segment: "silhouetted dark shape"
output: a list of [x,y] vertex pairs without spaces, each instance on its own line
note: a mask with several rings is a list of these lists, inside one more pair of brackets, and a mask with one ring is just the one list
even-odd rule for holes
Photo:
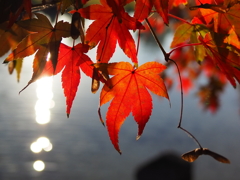
[[0,0],[0,24],[8,20],[10,12],[11,13],[15,13],[17,10],[21,5],[23,0]]
[[192,164],[188,163],[181,159],[181,157],[173,153],[168,153],[157,157],[143,165],[137,170],[136,175],[136,180],[191,180],[192,174]]

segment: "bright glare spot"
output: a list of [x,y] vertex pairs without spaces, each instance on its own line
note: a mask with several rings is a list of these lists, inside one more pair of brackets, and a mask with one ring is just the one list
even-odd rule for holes
[[51,100],[49,108],[51,109],[52,108],[55,106],[55,102],[52,100]]
[[36,142],[33,142],[30,147],[31,151],[35,153],[38,153],[42,151],[42,147]]
[[50,122],[50,108],[54,107],[54,101],[52,100],[53,96],[52,87],[52,77],[46,77],[37,81],[37,87],[36,91],[38,99],[35,106],[36,118],[36,122],[40,124],[46,124]]
[[48,147],[50,142],[48,138],[44,137],[41,137],[37,139],[37,143],[41,144],[41,147],[44,148]]
[[48,152],[51,151],[53,146],[52,145],[50,141],[47,137],[41,137],[36,140],[38,141],[33,142],[30,147],[31,151],[35,153],[38,153],[42,151],[43,150]]
[[37,101],[35,105],[35,109],[37,112],[37,110],[42,108],[42,110],[45,106],[47,110],[48,107],[49,109],[50,104],[47,104],[50,102],[48,100],[44,100],[41,99],[37,100]]
[[45,77],[37,81],[37,88],[36,90],[38,99],[46,99],[48,100],[53,98],[53,94],[51,90],[52,88],[52,77]]
[[49,61],[51,56],[50,51],[47,56],[47,59],[45,60]]
[[38,87],[36,91],[37,93],[37,98],[43,100],[48,100],[53,98],[53,93],[48,91],[50,90],[49,89],[39,88]]
[[36,114],[36,119],[35,119],[38,124],[46,124],[50,122],[50,111],[46,109],[44,110],[43,110],[40,112],[37,111]]
[[42,148],[47,152],[51,151],[53,147],[51,143],[48,144],[50,145],[46,146],[48,147]]
[[45,163],[43,161],[39,160],[38,160],[34,162],[33,167],[36,171],[43,171],[45,168]]
[[41,86],[45,85],[52,86],[52,78],[50,77],[44,77],[40,79],[37,81],[37,84]]

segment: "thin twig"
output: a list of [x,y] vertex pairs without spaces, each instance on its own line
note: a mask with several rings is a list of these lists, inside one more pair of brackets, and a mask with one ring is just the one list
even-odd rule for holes
[[193,135],[188,131],[182,127],[177,127],[182,130],[186,133],[192,138],[194,139],[194,140],[201,149],[203,149],[201,145],[197,139],[196,139],[194,135]]
[[183,90],[182,81],[181,77],[180,70],[176,62],[173,60],[169,58],[170,61],[174,63],[177,69],[179,77],[181,92],[181,103],[180,114],[178,128],[182,130],[186,133],[192,138],[193,138],[200,148],[202,148],[201,144],[199,142],[195,137],[195,136],[181,126],[183,113]]
[[179,67],[178,67],[177,63],[173,60],[169,58],[170,61],[174,63],[177,69],[179,77],[180,84],[181,94],[181,104],[180,115],[178,127],[179,129],[181,126],[182,121],[183,109],[183,92],[182,81]]
[[168,53],[170,57],[171,53],[174,53],[172,52],[178,49],[183,47],[192,46],[203,45],[203,43],[201,42],[199,43],[198,43],[185,44],[178,46],[177,47],[172,49],[172,50]]
[[140,44],[141,30],[139,28],[138,35],[137,48],[137,52],[136,52],[138,56],[138,54]]
[[166,61],[168,61],[169,57],[168,59],[169,56],[168,55],[162,46],[155,32],[152,27],[147,18],[145,20],[147,24],[150,29],[151,32],[154,37],[154,38],[156,41],[159,47],[164,55]]
[[32,9],[31,7],[32,12],[35,12],[44,10],[49,8],[54,7],[56,6],[58,2],[54,2],[56,3],[41,4],[32,5]]

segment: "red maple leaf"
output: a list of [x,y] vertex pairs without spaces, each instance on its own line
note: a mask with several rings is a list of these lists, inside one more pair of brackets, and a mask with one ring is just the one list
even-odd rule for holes
[[213,21],[214,30],[215,32],[224,34],[229,33],[230,30],[233,30],[239,37],[240,35],[239,31],[240,29],[240,16],[238,13],[240,9],[240,4],[237,4],[237,2],[225,1],[224,4],[210,4],[206,3],[195,6],[189,8],[192,9],[200,8],[199,10],[200,14],[199,18],[206,24],[212,24]]
[[228,79],[233,86],[234,87],[236,87],[236,83],[235,80],[237,80],[239,84],[240,82],[240,73],[239,66],[240,68],[239,57],[237,56],[231,57],[231,59],[229,58],[227,53],[229,53],[228,51],[226,52],[225,53],[224,49],[220,49],[220,47],[217,47],[209,32],[206,35],[203,40],[200,36],[199,38],[206,50],[207,55],[208,55],[210,60],[219,68],[221,72],[225,74]]
[[141,23],[134,18],[128,15],[125,11],[123,6],[131,0],[126,1],[122,0],[101,0],[101,5],[97,4],[98,5],[92,5],[78,10],[82,17],[93,20],[95,20],[89,27],[87,31],[85,40],[91,47],[95,47],[98,43],[97,56],[97,60],[102,63],[108,62],[112,56],[115,50],[116,45],[117,41],[124,52],[134,63],[138,63],[136,49],[134,40],[131,35],[129,31],[130,30],[144,29]]
[[168,6],[169,0],[137,0],[136,3],[134,17],[140,20],[141,21],[148,17],[153,7],[154,6],[156,10],[163,19],[164,23],[168,25],[169,24],[168,15]]
[[88,45],[78,44],[73,47],[70,47],[66,45],[61,43],[60,45],[58,59],[58,61],[55,72],[54,70],[51,61],[47,62],[45,67],[41,76],[46,76],[55,75],[62,71],[62,85],[66,99],[66,104],[67,106],[66,111],[68,117],[69,115],[71,110],[72,104],[76,94],[78,87],[81,78],[80,69],[88,76],[91,77],[93,73],[93,67],[92,65],[93,63],[88,56],[84,54],[88,51]]
[[101,91],[100,98],[100,106],[112,100],[107,113],[106,118],[106,123],[111,141],[117,151],[121,153],[118,143],[118,134],[121,126],[125,120],[128,115],[132,112],[134,118],[138,125],[138,133],[137,140],[141,135],[145,126],[149,119],[152,111],[152,99],[147,89],[159,96],[162,96],[168,99],[168,94],[164,83],[162,79],[159,74],[167,67],[157,62],[149,62],[144,64],[136,69],[128,62],[120,62],[118,63],[110,63],[107,69],[110,75],[115,75],[110,79],[108,80],[111,85],[111,88],[105,84]]

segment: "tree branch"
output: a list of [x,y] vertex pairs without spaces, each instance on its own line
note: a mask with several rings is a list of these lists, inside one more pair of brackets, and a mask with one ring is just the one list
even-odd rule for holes
[[53,1],[52,1],[48,3],[43,2],[40,4],[33,4],[31,10],[32,8],[32,12],[42,11],[43,10],[53,7],[54,7],[58,4],[57,3],[61,2],[59,0],[55,0]]

